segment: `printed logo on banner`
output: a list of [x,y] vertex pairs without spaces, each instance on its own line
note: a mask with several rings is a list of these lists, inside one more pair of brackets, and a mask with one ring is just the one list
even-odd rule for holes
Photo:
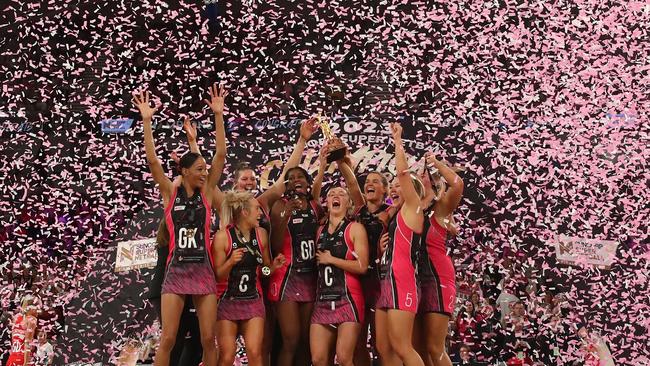
[[119,272],[143,268],[151,268],[155,267],[157,261],[156,238],[149,238],[140,240],[119,242],[117,246],[117,251],[115,267],[115,272]]
[[556,240],[554,244],[556,251],[556,255],[558,262],[562,264],[575,265],[586,264],[595,266],[604,269],[609,269],[615,258],[618,245],[618,241],[605,240],[589,239],[560,235]]

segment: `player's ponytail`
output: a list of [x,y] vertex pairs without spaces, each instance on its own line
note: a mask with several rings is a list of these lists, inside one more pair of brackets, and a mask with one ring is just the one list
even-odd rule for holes
[[227,191],[225,194],[221,209],[221,225],[224,227],[235,223],[240,219],[243,210],[250,209],[250,200],[254,197],[252,193],[248,192]]

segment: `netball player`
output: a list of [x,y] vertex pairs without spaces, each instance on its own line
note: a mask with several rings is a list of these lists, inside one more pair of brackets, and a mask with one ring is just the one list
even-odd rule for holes
[[[271,211],[271,241],[273,253],[282,253],[288,264],[271,275],[268,298],[275,303],[276,311],[282,337],[282,344],[277,363],[282,366],[303,365],[309,363],[309,330],[311,313],[315,299],[316,282],[315,241],[321,215],[320,205],[310,192],[319,193],[326,165],[322,163],[310,191],[311,177],[305,169],[298,167],[288,169],[284,177],[286,184],[285,198],[276,202]],[[324,148],[321,152],[321,162],[324,155]]]
[[143,120],[146,157],[154,180],[157,184],[162,196],[166,222],[170,237],[169,246],[169,255],[161,292],[162,328],[161,340],[155,361],[155,365],[169,365],[170,350],[174,347],[180,316],[183,310],[186,296],[192,295],[199,320],[204,366],[216,366],[217,352],[214,340],[214,326],[216,322],[217,296],[217,288],[209,242],[211,218],[211,204],[214,190],[225,160],[225,134],[223,122],[224,99],[227,94],[223,87],[218,88],[216,84],[209,89],[211,99],[205,101],[215,114],[217,149],[208,173],[205,161],[199,154],[188,152],[180,159],[179,168],[182,178],[181,186],[176,187],[166,175],[156,154],[151,123],[153,115],[157,108],[150,107],[150,95],[148,91],[134,95],[134,103],[140,111]]
[[278,255],[271,265],[267,231],[259,226],[259,218],[261,214],[260,204],[250,192],[233,192],[225,193],[223,200],[222,221],[226,228],[216,234],[213,246],[215,260],[217,279],[226,283],[225,290],[221,295],[217,314],[218,340],[220,351],[219,365],[228,366],[233,364],[237,348],[236,339],[239,333],[243,333],[249,365],[258,366],[263,365],[262,348],[264,329],[265,308],[260,279],[262,275],[267,276],[285,264],[283,254]]
[[363,193],[356,179],[351,158],[348,152],[344,159],[336,162],[344,179],[354,206],[354,219],[364,226],[368,239],[368,269],[366,273],[360,276],[365,302],[365,311],[364,320],[355,350],[354,364],[358,366],[370,366],[372,360],[367,346],[369,330],[371,334],[371,347],[374,346],[376,336],[374,332],[374,311],[376,302],[379,296],[379,277],[377,269],[379,250],[378,245],[382,234],[386,232],[387,224],[389,220],[389,207],[385,202],[388,190],[388,181],[384,175],[376,171],[366,174]]
[[388,206],[385,202],[388,190],[388,181],[384,175],[376,171],[367,173],[362,194],[354,175],[350,158],[339,163],[339,169],[344,177],[355,207],[355,219],[364,226],[368,239],[369,266],[367,272],[360,277],[364,294],[365,304],[365,322],[362,326],[362,330],[355,348],[354,365],[359,366],[370,366],[372,362],[367,344],[369,331],[371,334],[371,349],[374,345],[376,340],[375,327],[375,305],[380,293],[378,266],[379,248],[379,242],[382,234],[386,232],[389,217]]
[[319,228],[316,245],[317,249],[318,276],[316,301],[311,319],[310,337],[312,361],[314,366],[329,365],[334,363],[334,355],[331,350],[336,349],[336,359],[340,365],[353,365],[354,351],[364,320],[364,297],[360,277],[368,269],[368,248],[367,237],[364,226],[352,220],[353,204],[348,191],[340,186],[329,189],[327,196],[328,217],[324,225]]
[[10,354],[6,366],[22,366],[30,364],[32,357],[31,352],[33,340],[37,325],[37,308],[34,297],[30,295],[26,295],[21,300],[20,313],[14,316],[11,334],[11,345]]
[[396,177],[390,191],[391,197],[399,209],[389,224],[389,241],[386,249],[383,253],[380,264],[380,279],[381,293],[376,306],[377,346],[384,365],[423,365],[423,361],[412,345],[413,324],[418,307],[419,297],[416,275],[417,259],[424,220],[421,200],[424,196],[424,187],[418,178],[410,174],[406,157],[401,138],[402,127],[394,122],[391,126],[392,137],[395,145]]
[[427,153],[426,158],[426,174],[430,177],[429,188],[433,184],[436,188],[431,195],[430,209],[425,211],[425,219],[418,273],[421,290],[421,298],[418,310],[418,316],[422,321],[417,322],[419,329],[416,342],[423,345],[426,352],[420,351],[422,357],[427,365],[442,366],[452,366],[451,360],[445,351],[445,343],[449,320],[453,313],[456,295],[455,272],[452,260],[447,253],[446,240],[449,235],[455,235],[457,231],[452,218],[453,213],[460,203],[464,187],[463,181],[454,170],[438,159],[431,153]]
[[[202,353],[198,320],[190,297],[186,302],[180,318],[175,344],[170,353],[170,364],[177,365],[195,365],[200,361]],[[148,298],[153,305],[159,320],[161,319],[161,296],[162,284],[164,279],[167,259],[169,255],[169,232],[166,225],[164,216],[159,225],[156,239],[158,258],[150,284]],[[196,128],[192,126],[188,118],[186,118],[183,125],[191,152],[200,153],[197,141],[197,133]],[[181,184],[181,179],[175,179],[173,184],[177,186]],[[178,165],[180,158],[174,159],[176,164]],[[185,337],[189,332],[190,338]]]

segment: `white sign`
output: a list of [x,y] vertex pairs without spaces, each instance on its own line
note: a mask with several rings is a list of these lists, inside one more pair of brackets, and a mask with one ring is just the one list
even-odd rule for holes
[[587,239],[575,237],[569,237],[561,235],[557,239],[555,244],[556,252],[556,256],[559,263],[572,265],[577,264],[587,264],[597,266],[602,268],[609,269],[615,258],[618,242],[614,241],[591,239]]
[[155,267],[157,261],[156,238],[149,238],[151,239],[146,239],[131,241],[119,242],[117,246],[117,251],[115,268],[115,272],[127,271],[129,270],[143,268],[151,268]]

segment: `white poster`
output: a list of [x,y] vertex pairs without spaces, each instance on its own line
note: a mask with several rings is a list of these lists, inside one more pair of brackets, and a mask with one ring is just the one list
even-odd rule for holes
[[156,241],[155,237],[147,239],[119,242],[117,246],[117,251],[115,268],[115,272],[127,271],[129,270],[143,268],[153,268],[156,264],[157,260]]
[[577,264],[587,264],[597,266],[601,268],[609,269],[615,258],[618,242],[605,240],[589,239],[575,237],[571,237],[560,235],[555,244],[556,252],[556,256],[559,263],[572,265]]

